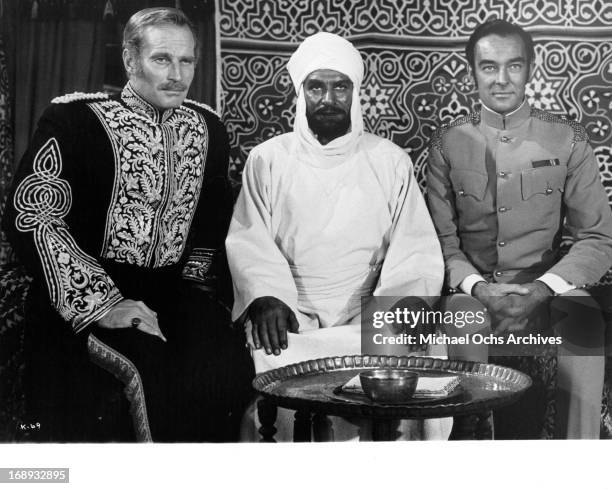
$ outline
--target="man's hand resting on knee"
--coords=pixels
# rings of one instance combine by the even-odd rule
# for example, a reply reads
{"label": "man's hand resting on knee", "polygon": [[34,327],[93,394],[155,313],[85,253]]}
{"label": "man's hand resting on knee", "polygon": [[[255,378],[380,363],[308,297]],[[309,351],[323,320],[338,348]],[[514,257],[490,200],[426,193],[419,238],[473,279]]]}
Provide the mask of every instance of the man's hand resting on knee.
{"label": "man's hand resting on knee", "polygon": [[258,298],[251,303],[248,314],[252,324],[252,330],[253,342],[256,349],[264,347],[266,354],[271,354],[280,355],[282,349],[286,349],[288,345],[287,332],[298,333],[299,325],[294,313],[284,302],[274,297],[267,296]]}
{"label": "man's hand resting on knee", "polygon": [[164,341],[167,341],[160,329],[157,318],[157,313],[151,309],[143,301],[136,301],[129,299],[124,299],[113,307],[101,318],[97,322],[98,326],[109,329],[117,329],[134,327],[144,332],[158,337]]}

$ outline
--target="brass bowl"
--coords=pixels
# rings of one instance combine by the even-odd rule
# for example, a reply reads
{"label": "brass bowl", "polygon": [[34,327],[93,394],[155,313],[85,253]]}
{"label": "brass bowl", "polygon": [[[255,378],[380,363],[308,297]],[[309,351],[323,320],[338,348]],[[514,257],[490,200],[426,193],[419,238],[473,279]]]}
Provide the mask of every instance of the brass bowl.
{"label": "brass bowl", "polygon": [[411,399],[416,390],[419,376],[418,372],[402,369],[375,369],[359,373],[361,385],[366,396],[376,403],[397,404],[406,402]]}

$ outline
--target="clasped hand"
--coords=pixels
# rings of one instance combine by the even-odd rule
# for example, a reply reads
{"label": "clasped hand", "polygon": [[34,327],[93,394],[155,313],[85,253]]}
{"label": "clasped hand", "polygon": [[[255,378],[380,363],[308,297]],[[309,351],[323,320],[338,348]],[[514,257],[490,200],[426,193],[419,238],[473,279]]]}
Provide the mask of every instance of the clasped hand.
{"label": "clasped hand", "polygon": [[252,302],[248,310],[248,314],[252,324],[252,332],[253,342],[257,350],[263,346],[267,355],[274,353],[274,355],[280,355],[282,349],[286,349],[288,345],[287,332],[298,333],[299,325],[294,312],[282,301],[272,296],[267,296],[258,298]]}
{"label": "clasped hand", "polygon": [[[129,299],[124,299],[109,310],[102,318],[96,322],[101,327],[109,329],[117,329],[135,327],[141,331],[158,337],[164,341],[167,341],[160,329],[157,318],[157,313],[151,309],[143,301],[136,301]],[[139,320],[136,327],[132,321],[135,319]]]}
{"label": "clasped hand", "polygon": [[473,294],[487,309],[491,317],[495,333],[500,334],[508,332],[521,331],[526,328],[530,318],[541,307],[546,305],[549,299],[553,294],[545,283],[538,281],[524,284],[500,284],[480,282],[474,286]]}

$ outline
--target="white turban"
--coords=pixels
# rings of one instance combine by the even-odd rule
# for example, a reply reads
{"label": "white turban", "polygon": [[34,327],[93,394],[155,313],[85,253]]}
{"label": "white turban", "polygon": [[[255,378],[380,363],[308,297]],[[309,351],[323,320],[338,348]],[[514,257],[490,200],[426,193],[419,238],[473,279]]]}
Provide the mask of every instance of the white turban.
{"label": "white turban", "polygon": [[287,66],[297,94],[306,77],[315,70],[324,69],[331,69],[342,73],[349,77],[354,85],[361,86],[364,74],[363,62],[360,54],[349,41],[337,35],[325,32],[320,32],[305,39],[291,57]]}
{"label": "white turban", "polygon": [[[330,156],[336,162],[341,158],[348,155],[354,148],[363,133],[363,124],[360,100],[360,89],[364,75],[364,65],[360,54],[350,42],[339,36],[331,33],[321,32],[308,37],[300,45],[290,58],[287,67],[297,94],[297,101],[294,131],[305,146],[323,159]],[[349,77],[353,84],[352,104],[350,113],[351,121],[350,131],[345,135],[335,139],[324,146],[319,143],[316,137],[309,128],[306,116],[306,105],[303,90],[303,81],[312,71],[327,69],[337,71]]]}

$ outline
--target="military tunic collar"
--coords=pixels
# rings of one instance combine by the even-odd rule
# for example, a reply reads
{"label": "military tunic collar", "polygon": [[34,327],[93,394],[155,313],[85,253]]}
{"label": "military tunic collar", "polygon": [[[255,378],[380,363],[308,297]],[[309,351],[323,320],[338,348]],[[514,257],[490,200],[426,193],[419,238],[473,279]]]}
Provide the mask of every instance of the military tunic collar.
{"label": "military tunic collar", "polygon": [[174,109],[159,110],[139,95],[133,88],[130,82],[128,82],[122,91],[121,96],[122,101],[132,110],[137,113],[156,123],[164,122],[170,118],[174,112]]}
{"label": "military tunic collar", "polygon": [[525,99],[522,104],[515,110],[505,115],[500,114],[490,109],[483,104],[482,103],[481,115],[482,121],[487,125],[496,129],[501,130],[513,129],[519,126],[530,117],[531,109],[527,101]]}

